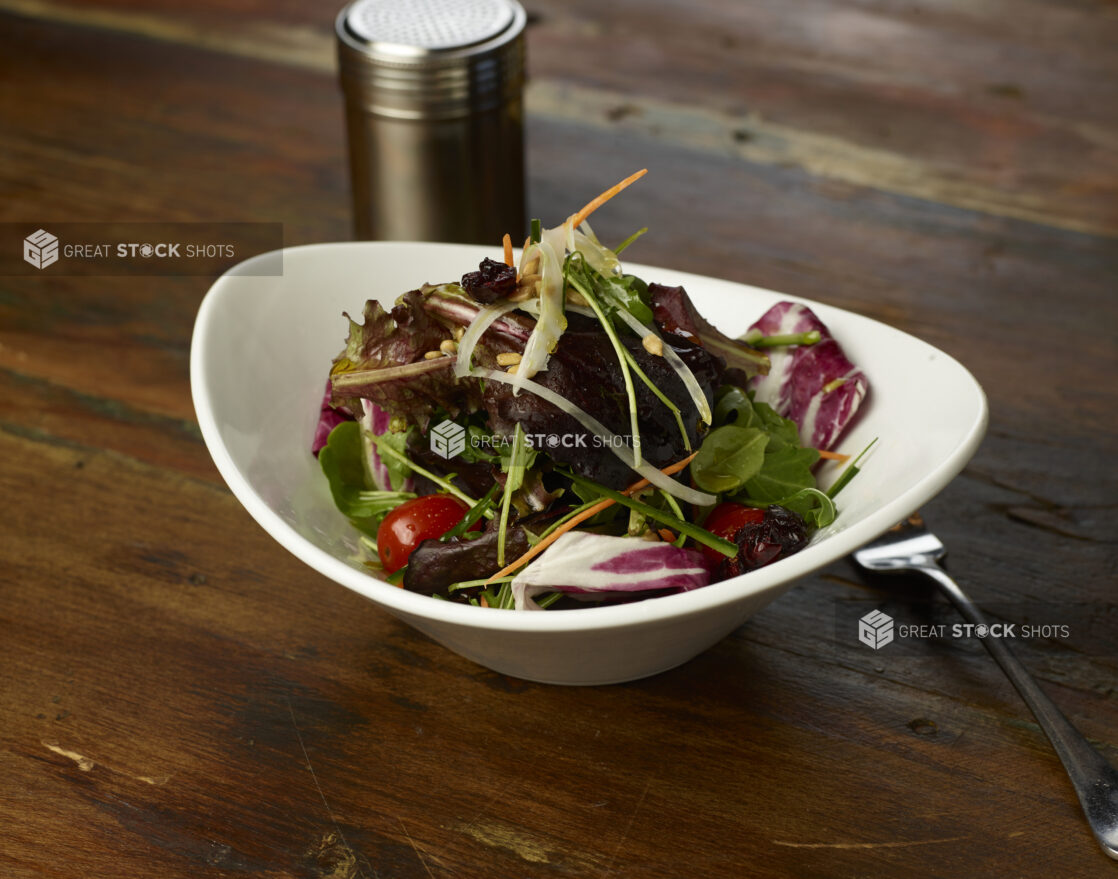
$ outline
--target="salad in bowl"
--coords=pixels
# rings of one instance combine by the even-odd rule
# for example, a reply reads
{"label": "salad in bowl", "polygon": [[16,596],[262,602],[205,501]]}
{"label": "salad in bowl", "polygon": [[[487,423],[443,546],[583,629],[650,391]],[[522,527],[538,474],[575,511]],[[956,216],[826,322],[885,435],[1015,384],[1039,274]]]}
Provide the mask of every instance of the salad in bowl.
{"label": "salad in bowl", "polygon": [[[723,335],[699,313],[685,289],[626,272],[620,254],[643,230],[611,249],[597,239],[587,220],[591,213],[643,175],[643,170],[621,182],[550,229],[536,220],[517,257],[506,234],[503,260],[486,258],[454,280],[422,283],[386,307],[370,298],[359,320],[351,317],[344,347],[323,374],[326,386],[312,448],[336,505],[356,530],[368,568],[403,588],[449,602],[528,611],[621,603],[692,590],[760,568],[798,552],[840,515],[841,491],[859,470],[860,457],[834,451],[869,391],[869,381],[807,305],[781,300],[759,314],[740,339]],[[824,490],[817,475],[822,467],[842,468]]]}

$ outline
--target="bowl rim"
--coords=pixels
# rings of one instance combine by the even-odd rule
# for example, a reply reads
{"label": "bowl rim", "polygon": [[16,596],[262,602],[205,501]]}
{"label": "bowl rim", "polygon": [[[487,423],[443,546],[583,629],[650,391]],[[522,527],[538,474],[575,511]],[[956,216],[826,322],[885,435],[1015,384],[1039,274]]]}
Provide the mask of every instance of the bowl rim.
{"label": "bowl rim", "polygon": [[259,496],[237,466],[223,442],[206,378],[208,340],[226,292],[238,277],[251,275],[255,265],[280,255],[285,263],[290,255],[333,250],[397,249],[401,247],[456,248],[478,254],[501,255],[498,247],[428,242],[367,241],[363,242],[326,242],[294,246],[258,255],[235,265],[214,280],[201,302],[194,325],[190,355],[190,378],[192,398],[202,437],[223,480],[251,516],[278,543],[318,573],[350,589],[398,615],[494,631],[565,632],[625,628],[701,614],[742,602],[776,587],[788,587],[809,574],[840,559],[868,543],[931,499],[959,474],[976,451],[985,434],[989,417],[986,395],[974,376],[956,359],[920,339],[873,318],[818,301],[727,280],[647,264],[627,263],[629,269],[645,276],[663,273],[684,284],[695,281],[730,285],[777,295],[821,312],[838,311],[902,336],[906,343],[942,358],[962,373],[974,395],[975,417],[948,456],[925,477],[857,522],[801,552],[760,569],[692,591],[618,605],[570,609],[557,612],[501,612],[488,608],[441,600],[393,586],[338,559],[297,532]]}

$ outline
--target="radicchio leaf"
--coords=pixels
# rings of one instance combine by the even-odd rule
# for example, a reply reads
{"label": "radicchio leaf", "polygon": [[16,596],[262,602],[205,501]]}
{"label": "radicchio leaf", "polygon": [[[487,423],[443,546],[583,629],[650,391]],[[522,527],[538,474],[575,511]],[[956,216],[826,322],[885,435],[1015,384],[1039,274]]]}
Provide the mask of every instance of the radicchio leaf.
{"label": "radicchio leaf", "polygon": [[312,444],[312,453],[317,457],[320,451],[327,443],[330,434],[333,428],[344,421],[353,420],[353,416],[347,412],[334,408],[330,402],[332,397],[331,384],[329,379],[326,384],[324,394],[320,408],[320,414]]}
{"label": "radicchio leaf", "polygon": [[[389,433],[393,417],[370,400],[361,400],[363,414],[359,421],[363,430],[363,444],[367,462],[367,469],[377,489],[381,490],[414,491],[416,487],[415,480],[409,468],[392,459],[384,460],[378,452],[375,438]],[[401,445],[407,440],[404,435]]]}
{"label": "radicchio leaf", "polygon": [[755,376],[749,387],[756,392],[756,400],[767,403],[780,414],[796,423],[804,446],[824,450],[832,447],[857,411],[869,388],[867,377],[847,357],[824,323],[805,305],[785,301],[774,305],[750,329],[767,336],[819,331],[821,339],[815,344],[769,348],[771,368],[767,375]]}
{"label": "radicchio leaf", "polygon": [[516,609],[540,610],[534,599],[537,594],[556,591],[574,595],[618,596],[649,592],[666,593],[688,591],[706,586],[710,581],[710,572],[701,553],[662,542],[655,543],[632,538],[603,535],[582,531],[570,531],[560,536],[551,547],[519,573],[511,582]]}

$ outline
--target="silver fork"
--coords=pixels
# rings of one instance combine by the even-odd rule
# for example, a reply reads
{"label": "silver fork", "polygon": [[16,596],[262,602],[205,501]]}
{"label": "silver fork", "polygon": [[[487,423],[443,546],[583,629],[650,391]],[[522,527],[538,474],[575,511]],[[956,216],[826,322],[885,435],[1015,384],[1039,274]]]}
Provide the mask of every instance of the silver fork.
{"label": "silver fork", "polygon": [[[1118,771],[1090,744],[1040,688],[1036,682],[1002,640],[997,638],[983,638],[982,642],[1005,673],[1028,706],[1055,749],[1069,776],[1092,831],[1105,853],[1118,860]],[[975,626],[987,623],[980,610],[955,582],[937,563],[947,552],[940,539],[926,529],[919,514],[914,514],[874,542],[854,553],[855,562],[866,570],[877,572],[918,572],[934,580],[964,618]]]}

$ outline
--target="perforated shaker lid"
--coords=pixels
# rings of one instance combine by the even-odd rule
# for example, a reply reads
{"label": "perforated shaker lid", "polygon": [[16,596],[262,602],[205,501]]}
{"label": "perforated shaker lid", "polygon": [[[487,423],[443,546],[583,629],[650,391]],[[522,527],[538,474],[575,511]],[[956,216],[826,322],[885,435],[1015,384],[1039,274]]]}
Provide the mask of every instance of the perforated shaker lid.
{"label": "perforated shaker lid", "polygon": [[483,109],[519,93],[523,83],[523,32],[527,14],[516,0],[356,0],[340,12],[337,23],[341,80],[350,99],[360,101],[367,111],[403,118],[424,118],[459,115]]}
{"label": "perforated shaker lid", "polygon": [[357,0],[349,9],[346,22],[351,32],[379,53],[407,55],[411,56],[475,46],[496,37],[509,28],[515,17],[515,8],[505,0]]}

